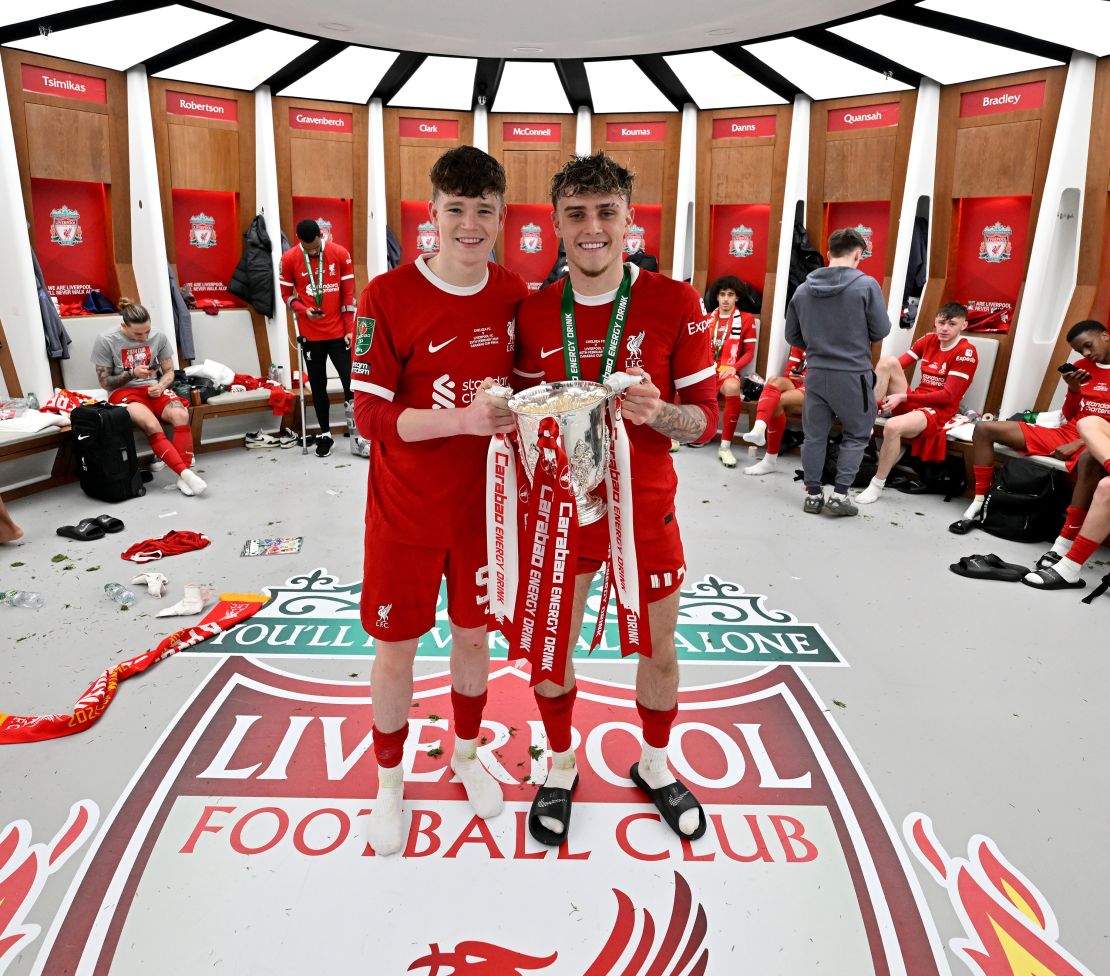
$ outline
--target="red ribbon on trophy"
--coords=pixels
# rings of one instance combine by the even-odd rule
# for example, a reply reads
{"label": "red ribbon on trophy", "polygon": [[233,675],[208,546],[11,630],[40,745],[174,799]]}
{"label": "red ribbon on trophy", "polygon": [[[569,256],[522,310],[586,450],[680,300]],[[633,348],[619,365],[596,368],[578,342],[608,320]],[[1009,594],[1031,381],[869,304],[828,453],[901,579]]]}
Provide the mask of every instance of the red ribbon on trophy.
{"label": "red ribbon on trophy", "polygon": [[525,657],[531,664],[531,685],[550,680],[561,685],[565,679],[574,590],[578,524],[577,510],[567,457],[559,438],[559,426],[555,417],[546,417],[540,422],[538,442],[539,457],[533,474],[524,539],[523,553],[526,561],[516,596],[509,657]]}
{"label": "red ribbon on trophy", "polygon": [[224,594],[218,604],[198,623],[179,630],[163,639],[156,647],[104,671],[78,700],[72,713],[66,714],[31,716],[0,715],[0,745],[40,741],[63,737],[84,731],[98,720],[114,699],[119,683],[140,673],[160,661],[232,628],[258,611],[268,598],[262,595]]}

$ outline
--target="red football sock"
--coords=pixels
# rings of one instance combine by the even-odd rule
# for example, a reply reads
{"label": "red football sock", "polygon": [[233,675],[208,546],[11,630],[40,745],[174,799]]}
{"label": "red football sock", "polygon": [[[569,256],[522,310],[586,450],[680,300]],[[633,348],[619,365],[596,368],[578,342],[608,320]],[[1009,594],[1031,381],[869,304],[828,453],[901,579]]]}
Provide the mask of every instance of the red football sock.
{"label": "red football sock", "polygon": [[726,442],[732,442],[741,410],[741,398],[737,396],[726,396],[722,420],[722,426],[721,441]]}
{"label": "red football sock", "polygon": [[576,698],[577,690],[576,685],[562,695],[555,697],[546,697],[536,694],[536,700],[546,732],[550,750],[555,753],[565,752],[571,749],[571,727],[574,703]]}
{"label": "red football sock", "polygon": [[455,726],[455,735],[460,739],[476,739],[479,733],[483,711],[487,700],[487,692],[483,691],[479,696],[466,696],[451,688],[451,700]]}
{"label": "red football sock", "polygon": [[764,421],[769,426],[772,415],[778,408],[782,393],[777,387],[767,384],[761,393],[757,404],[756,419]]}
{"label": "red football sock", "polygon": [[1082,524],[1089,509],[1068,506],[1066,513],[1065,523],[1060,532],[1061,537],[1068,540],[1075,540],[1081,530]]}
{"label": "red football sock", "polygon": [[766,453],[777,456],[781,448],[783,438],[786,427],[786,415],[784,413],[769,419],[766,437]]}
{"label": "red football sock", "polygon": [[177,450],[161,430],[159,432],[148,437],[150,445],[155,456],[166,463],[179,476],[187,467]]}
{"label": "red football sock", "polygon": [[1107,474],[1110,475],[1110,457],[1105,463],[1104,461],[1103,467]]}
{"label": "red football sock", "polygon": [[991,465],[973,465],[975,487],[974,485],[975,496],[987,495],[992,483],[994,467]]}
{"label": "red football sock", "polygon": [[384,768],[392,768],[397,766],[402,762],[403,749],[409,730],[408,721],[398,730],[386,733],[379,730],[375,724],[373,728],[373,746],[378,765]]}
{"label": "red football sock", "polygon": [[190,425],[181,425],[173,427],[173,446],[177,451],[186,467],[190,467],[193,461],[194,449],[192,433]]}
{"label": "red football sock", "polygon": [[1099,542],[1088,538],[1082,535],[1078,535],[1075,539],[1071,548],[1064,558],[1072,561],[1082,567],[1087,560],[1099,546]]}
{"label": "red football sock", "polygon": [[669,741],[670,731],[678,712],[677,704],[668,710],[662,711],[650,709],[637,701],[637,711],[642,722],[644,743],[654,748],[666,748]]}

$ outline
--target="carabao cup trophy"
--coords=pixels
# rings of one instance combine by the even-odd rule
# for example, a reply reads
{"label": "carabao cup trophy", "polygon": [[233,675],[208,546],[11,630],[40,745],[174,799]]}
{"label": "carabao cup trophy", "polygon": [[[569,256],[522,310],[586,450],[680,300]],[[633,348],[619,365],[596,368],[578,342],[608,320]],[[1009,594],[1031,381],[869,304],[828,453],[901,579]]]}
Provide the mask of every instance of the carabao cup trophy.
{"label": "carabao cup trophy", "polygon": [[541,421],[549,417],[556,418],[568,462],[571,484],[575,497],[579,526],[586,526],[601,520],[606,515],[606,502],[593,493],[604,479],[610,460],[610,434],[606,417],[608,399],[641,381],[641,377],[618,372],[612,374],[604,384],[585,381],[569,381],[546,383],[515,394],[507,403],[516,421],[518,450],[528,479],[532,481],[540,453],[538,438]]}

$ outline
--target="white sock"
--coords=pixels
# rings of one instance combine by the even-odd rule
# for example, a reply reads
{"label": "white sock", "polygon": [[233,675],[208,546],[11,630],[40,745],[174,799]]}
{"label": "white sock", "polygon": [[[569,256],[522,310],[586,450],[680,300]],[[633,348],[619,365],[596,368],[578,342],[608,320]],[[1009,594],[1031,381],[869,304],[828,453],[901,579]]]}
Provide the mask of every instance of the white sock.
{"label": "white sock", "polygon": [[973,519],[977,517],[982,510],[985,500],[985,495],[975,495],[972,501],[963,514],[963,519]]}
{"label": "white sock", "polygon": [[394,767],[379,767],[379,790],[367,823],[367,838],[377,855],[387,856],[400,852],[403,842],[402,819],[403,795],[403,770],[400,764]]}
{"label": "white sock", "polygon": [[[1078,580],[1083,567],[1066,556],[1051,567],[1058,575],[1068,582],[1074,583]],[[1042,586],[1044,581],[1037,572],[1031,572],[1023,578],[1035,586]]]}
{"label": "white sock", "polygon": [[720,443],[720,449],[727,450],[731,448],[731,440],[726,440],[722,439]]}
{"label": "white sock", "polygon": [[[577,769],[574,751],[573,749],[563,752],[552,754],[551,766],[544,784],[548,787],[570,790],[577,775]],[[540,816],[539,821],[546,828],[556,833],[561,833],[564,828],[562,822],[555,818]]]}
{"label": "white sock", "polygon": [[488,771],[477,757],[477,740],[456,738],[454,750],[450,765],[452,770],[461,780],[470,803],[476,814],[483,819],[489,819],[498,815],[503,808],[503,796],[501,786]]}
{"label": "white sock", "polygon": [[760,420],[756,420],[753,425],[751,430],[741,437],[746,442],[758,446],[763,446],[766,442],[766,436],[767,425],[765,421]]}
{"label": "white sock", "polygon": [[131,580],[131,584],[146,584],[149,595],[159,598],[164,596],[168,581],[167,577],[163,574],[155,572],[145,572],[137,575]]}
{"label": "white sock", "polygon": [[763,476],[777,471],[778,454],[766,454],[763,459],[755,464],[743,469],[744,475]]}
{"label": "white sock", "polygon": [[869,504],[878,500],[886,484],[886,480],[875,477],[873,477],[869,485],[857,495],[855,501],[860,504]]}
{"label": "white sock", "polygon": [[160,617],[166,617],[182,615],[194,615],[200,613],[204,608],[215,600],[215,590],[212,586],[194,583],[185,584],[183,598],[177,604],[163,609],[155,616]]}
{"label": "white sock", "polygon": [[846,493],[839,493],[834,490],[830,493],[828,501],[832,501],[835,500],[839,501],[843,501],[847,500],[848,496]]}
{"label": "white sock", "polygon": [[1073,540],[1066,539],[1060,535],[1055,541],[1050,550],[1055,552],[1062,556],[1066,556],[1070,550],[1073,544]]}
{"label": "white sock", "polygon": [[207,487],[206,482],[190,469],[187,468],[181,472],[178,478],[177,485],[178,489],[184,494],[190,496],[200,495]]}
{"label": "white sock", "polygon": [[[667,749],[653,747],[644,742],[639,766],[639,773],[647,785],[654,790],[673,784],[677,780],[670,771],[667,762]],[[686,835],[692,835],[700,824],[700,816],[697,810],[688,810],[679,817],[679,830]]]}

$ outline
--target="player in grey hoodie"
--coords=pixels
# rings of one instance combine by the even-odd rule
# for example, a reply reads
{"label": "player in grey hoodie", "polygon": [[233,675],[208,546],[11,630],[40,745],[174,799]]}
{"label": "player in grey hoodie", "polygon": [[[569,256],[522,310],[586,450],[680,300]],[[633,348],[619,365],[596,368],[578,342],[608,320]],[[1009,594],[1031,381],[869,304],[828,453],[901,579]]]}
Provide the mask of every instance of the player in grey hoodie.
{"label": "player in grey hoodie", "polygon": [[796,291],[786,312],[786,338],[789,344],[805,350],[807,367],[803,422],[805,438],[802,451],[806,497],[803,510],[817,515],[826,505],[821,482],[828,436],[835,418],[841,421],[843,434],[834,489],[828,501],[829,515],[857,515],[857,508],[846,495],[855,478],[874,425],[876,412],[871,344],[887,336],[891,326],[880,287],[875,280],[857,269],[867,242],[853,227],[835,231],[829,238],[829,267],[816,269]]}

